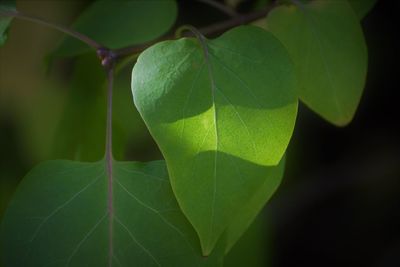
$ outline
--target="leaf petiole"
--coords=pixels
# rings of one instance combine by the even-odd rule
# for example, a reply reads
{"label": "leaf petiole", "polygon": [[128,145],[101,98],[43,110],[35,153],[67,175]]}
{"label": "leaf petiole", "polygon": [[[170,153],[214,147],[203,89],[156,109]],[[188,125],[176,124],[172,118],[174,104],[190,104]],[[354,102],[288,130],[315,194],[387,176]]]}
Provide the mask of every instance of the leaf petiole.
{"label": "leaf petiole", "polygon": [[103,46],[89,37],[81,33],[67,27],[51,22],[46,21],[40,18],[22,13],[17,11],[8,11],[4,12],[0,12],[0,16],[7,17],[11,17],[23,20],[29,21],[46,26],[47,27],[55,29],[68,35],[81,41],[91,47],[97,50],[98,50],[104,47]]}

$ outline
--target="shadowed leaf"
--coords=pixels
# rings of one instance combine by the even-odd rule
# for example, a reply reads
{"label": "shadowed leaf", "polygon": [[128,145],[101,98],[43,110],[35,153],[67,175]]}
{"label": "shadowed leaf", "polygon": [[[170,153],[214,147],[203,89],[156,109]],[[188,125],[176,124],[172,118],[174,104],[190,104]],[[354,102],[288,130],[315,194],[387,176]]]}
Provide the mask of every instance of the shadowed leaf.
{"label": "shadowed leaf", "polygon": [[[177,7],[174,0],[154,0],[150,1],[136,0],[126,1],[104,0],[100,0],[95,2],[84,11],[74,24],[73,28],[78,31],[85,34],[102,45],[114,49],[142,43],[153,40],[168,31],[175,21],[177,14]],[[81,42],[70,37],[67,37],[53,54],[57,56],[73,56],[90,51],[90,48]]]}
{"label": "shadowed leaf", "polygon": [[109,180],[106,169],[106,162],[84,163],[69,161],[51,161],[43,163],[34,169],[24,178],[12,200],[1,225],[1,239],[6,266],[136,266],[222,266],[222,248],[206,259],[201,256],[199,242],[193,229],[180,211],[170,187],[164,161],[146,163],[130,162],[113,162],[112,188],[113,198],[109,194]]}
{"label": "shadowed leaf", "polygon": [[15,0],[1,0],[0,3],[0,46],[4,45],[6,41],[8,36],[7,35],[10,24],[12,20],[12,17],[6,16],[2,16],[1,13],[6,13],[12,11],[16,11],[16,7]]}
{"label": "shadowed leaf", "polygon": [[349,0],[349,2],[355,12],[360,20],[362,19],[368,14],[375,4],[376,4],[377,0]]}
{"label": "shadowed leaf", "polygon": [[280,162],[292,134],[297,110],[297,100],[295,96],[295,82],[292,64],[283,46],[269,33],[256,27],[242,26],[229,31],[215,40],[205,40],[201,45],[198,40],[185,38],[177,41],[169,41],[160,43],[143,52],[133,70],[132,79],[132,89],[135,103],[166,159],[172,186],[183,211],[195,228],[200,237],[204,255],[209,254],[220,236],[261,185],[268,181],[271,189],[276,188],[277,176],[270,180],[268,166],[276,165]]}

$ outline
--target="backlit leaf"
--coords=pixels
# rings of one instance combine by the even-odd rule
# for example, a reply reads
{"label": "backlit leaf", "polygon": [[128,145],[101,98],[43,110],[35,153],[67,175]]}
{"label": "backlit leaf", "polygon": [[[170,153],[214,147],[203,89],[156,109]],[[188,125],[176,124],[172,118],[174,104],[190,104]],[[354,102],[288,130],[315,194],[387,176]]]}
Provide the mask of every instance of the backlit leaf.
{"label": "backlit leaf", "polygon": [[[292,134],[297,110],[297,104],[293,66],[285,49],[270,33],[256,27],[242,26],[229,31],[215,40],[205,40],[202,46],[197,39],[185,38],[175,41],[168,41],[160,43],[143,52],[133,70],[132,79],[132,88],[135,104],[160,148],[166,160],[174,192],[183,211],[195,228],[200,237],[204,255],[209,254],[220,236],[226,229],[237,213],[266,181],[269,176],[267,166],[276,165],[280,162]],[[275,188],[275,180],[271,180],[271,188]]]}
{"label": "backlit leaf", "polygon": [[293,1],[297,3],[278,7],[271,12],[267,19],[267,27],[287,48],[295,64],[299,82],[299,95],[301,100],[314,111],[330,122],[340,126],[346,125],[352,120],[360,100],[365,83],[367,71],[367,49],[359,21],[351,7],[347,1],[327,0],[318,0],[305,3]]}

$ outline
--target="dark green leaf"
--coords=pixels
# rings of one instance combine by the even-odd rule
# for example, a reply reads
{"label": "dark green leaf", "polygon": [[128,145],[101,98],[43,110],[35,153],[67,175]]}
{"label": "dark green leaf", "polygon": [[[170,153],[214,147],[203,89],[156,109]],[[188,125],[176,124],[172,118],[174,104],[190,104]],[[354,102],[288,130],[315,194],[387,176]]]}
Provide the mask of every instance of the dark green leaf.
{"label": "dark green leaf", "polygon": [[6,42],[7,38],[7,34],[9,26],[13,18],[9,16],[5,16],[1,15],[1,13],[4,13],[16,11],[16,7],[15,0],[1,0],[0,3],[0,47],[1,46]]}
{"label": "dark green leaf", "polygon": [[367,50],[361,27],[358,19],[347,1],[327,0],[316,0],[304,4],[296,0],[296,5],[281,6],[273,10],[268,16],[267,23],[269,30],[277,36],[287,48],[295,64],[299,82],[299,94],[302,101],[317,113],[330,122],[340,126],[346,125],[352,120],[361,97],[365,82],[367,70]]}
{"label": "dark green leaf", "polygon": [[261,213],[257,217],[238,241],[226,255],[224,259],[224,267],[241,267],[245,266],[258,267],[269,267],[273,266],[271,263],[272,259],[275,254],[274,247],[270,246],[272,239],[272,230],[266,217],[265,214]]}
{"label": "dark green leaf", "polygon": [[[128,1],[100,0],[93,3],[78,19],[72,28],[85,34],[101,44],[107,47],[115,49],[130,45],[138,44],[153,40],[168,31],[173,24],[177,15],[177,7],[174,0],[154,0],[150,1],[136,0]],[[77,40],[68,36],[55,53],[57,56],[72,56],[90,51],[89,47]]]}
{"label": "dark green leaf", "polygon": [[105,140],[106,110],[105,83],[105,72],[99,63],[98,60],[94,54],[89,54],[81,57],[77,60],[71,82],[68,85],[68,89],[67,101],[55,135],[53,149],[53,158],[57,158],[90,161],[96,161],[102,158],[104,154]]}
{"label": "dark green leaf", "polygon": [[369,12],[373,7],[376,4],[377,0],[348,0],[350,4],[360,20],[364,18]]}
{"label": "dark green leaf", "polygon": [[[229,31],[216,40],[205,40],[202,46],[197,40],[188,38],[160,43],[143,52],[133,70],[132,79],[132,87],[135,103],[166,159],[172,185],[181,208],[199,234],[204,255],[210,253],[218,239],[236,215],[268,177],[268,165],[278,165],[292,135],[297,109],[297,100],[295,96],[295,83],[293,67],[288,55],[283,46],[269,33],[256,27],[242,26]],[[276,188],[275,180],[271,180],[271,188]]]}
{"label": "dark green leaf", "polygon": [[[106,90],[105,71],[100,65],[98,59],[94,53],[83,55],[78,58],[72,76],[72,81],[68,83],[68,98],[58,125],[54,140],[52,158],[57,159],[70,159],[88,161],[96,161],[103,157],[104,153],[106,105],[106,99],[105,94]],[[118,75],[115,79],[113,98],[114,99],[113,118],[113,151],[116,159],[125,159],[127,144],[134,140],[138,140],[145,141],[145,126],[138,113],[132,105],[133,102],[129,84],[129,72],[127,76],[122,75]]]}
{"label": "dark green leaf", "polygon": [[165,163],[161,161],[147,163],[113,162],[112,186],[113,198],[109,194],[109,181],[105,161],[93,163],[83,163],[68,161],[51,161],[42,164],[34,169],[24,178],[12,200],[2,223],[1,238],[6,266],[18,267],[43,266],[222,266],[223,249],[206,259],[201,256],[199,242],[193,229],[179,209],[169,184]]}
{"label": "dark green leaf", "polygon": [[250,198],[250,199],[246,201],[246,205],[241,209],[237,211],[237,214],[228,227],[226,231],[226,235],[227,239],[226,244],[226,252],[230,251],[233,245],[238,241],[241,236],[247,229],[257,216],[264,206],[266,202],[270,199],[273,194],[278,187],[283,177],[284,169],[284,160],[282,160],[280,164],[276,167],[270,167],[265,170],[265,178],[264,182]]}

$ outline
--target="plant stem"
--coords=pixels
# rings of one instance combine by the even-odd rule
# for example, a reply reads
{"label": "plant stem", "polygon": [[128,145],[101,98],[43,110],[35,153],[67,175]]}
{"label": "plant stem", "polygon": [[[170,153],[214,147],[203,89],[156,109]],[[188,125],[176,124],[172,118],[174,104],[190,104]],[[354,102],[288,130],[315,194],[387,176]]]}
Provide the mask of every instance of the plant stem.
{"label": "plant stem", "polygon": [[[262,10],[242,15],[238,15],[230,19],[205,27],[198,29],[201,34],[205,36],[211,37],[221,33],[231,28],[241,25],[249,23],[264,17],[276,6],[276,1],[272,1],[272,3]],[[158,42],[165,40],[171,40],[176,39],[175,36],[170,35],[158,39],[154,41],[139,45],[136,45],[114,50],[115,56],[119,58],[127,55],[136,54],[141,52],[150,46]],[[185,36],[189,37],[195,36],[190,31]]]}
{"label": "plant stem", "polygon": [[52,28],[64,33],[81,41],[85,43],[89,46],[97,50],[103,47],[103,46],[87,36],[79,32],[73,30],[67,27],[57,24],[49,22],[37,17],[29,15],[16,11],[11,11],[9,12],[0,12],[0,16],[11,17],[33,22],[39,24]]}
{"label": "plant stem", "polygon": [[113,95],[113,84],[114,70],[113,66],[110,66],[107,70],[107,85],[108,83],[107,90],[107,110],[106,131],[106,145],[105,158],[107,162],[111,162],[113,158],[112,153],[112,109],[113,105],[112,101]]}
{"label": "plant stem", "polygon": [[106,133],[106,150],[105,155],[106,167],[108,179],[108,197],[107,204],[108,208],[109,226],[108,232],[109,238],[109,249],[108,253],[109,259],[109,266],[113,265],[112,264],[113,252],[113,222],[114,218],[113,203],[113,167],[112,144],[112,103],[114,71],[113,70],[113,63],[112,65],[103,67],[107,70],[107,84],[108,82],[107,91],[107,110]]}
{"label": "plant stem", "polygon": [[214,0],[198,0],[196,1],[201,2],[208,5],[213,7],[226,14],[229,16],[233,17],[237,16],[237,12],[233,9],[221,3]]}
{"label": "plant stem", "polygon": [[[234,27],[252,22],[258,19],[265,17],[276,5],[277,0],[274,0],[262,10],[242,15],[236,15],[228,20],[217,23],[198,29],[201,34],[205,36],[212,37]],[[40,18],[29,15],[16,11],[10,11],[8,12],[0,12],[0,16],[13,17],[41,24],[60,31],[85,43],[97,51],[101,50],[108,49],[87,36],[81,33],[67,27],[46,21]],[[136,45],[113,50],[114,58],[111,60],[114,62],[118,59],[128,55],[137,54],[156,43],[165,40],[171,40],[176,39],[175,35],[169,35],[144,44]],[[227,13],[229,8],[212,0],[197,0],[209,4]],[[186,33],[186,37],[194,37],[193,33],[190,32]],[[233,14],[232,9],[229,13]]]}
{"label": "plant stem", "polygon": [[259,19],[266,17],[268,14],[276,5],[275,1],[273,1],[272,4],[261,10],[250,13],[243,15],[239,15],[235,17],[225,21],[201,28],[198,30],[205,36],[214,36],[234,27],[250,23]]}

